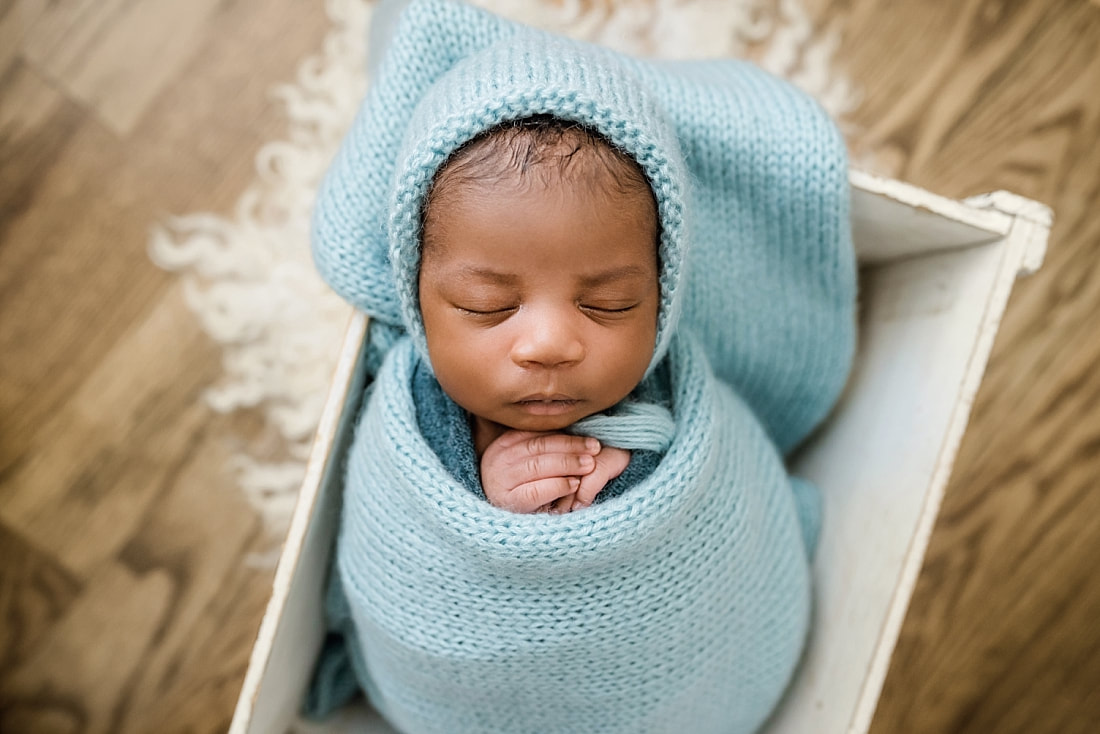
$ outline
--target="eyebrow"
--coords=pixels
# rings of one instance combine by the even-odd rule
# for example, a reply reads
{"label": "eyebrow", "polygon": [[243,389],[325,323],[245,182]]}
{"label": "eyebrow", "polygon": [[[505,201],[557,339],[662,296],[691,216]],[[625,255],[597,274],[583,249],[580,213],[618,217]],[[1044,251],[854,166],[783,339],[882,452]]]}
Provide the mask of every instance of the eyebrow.
{"label": "eyebrow", "polygon": [[[610,269],[586,276],[581,278],[581,285],[587,288],[595,287],[619,281],[648,277],[649,271],[645,268],[635,265],[628,265]],[[516,275],[497,271],[491,268],[468,264],[463,264],[453,273],[454,280],[479,280],[507,286],[517,284],[520,278]]]}
{"label": "eyebrow", "polygon": [[476,280],[489,281],[501,285],[515,285],[518,281],[518,276],[497,271],[490,268],[473,265],[465,264],[460,266],[454,274],[455,279],[460,280]]}
{"label": "eyebrow", "polygon": [[648,269],[635,265],[629,265],[610,269],[589,276],[585,276],[581,281],[585,287],[594,287],[618,281],[627,280],[642,277],[648,277],[649,273]]}

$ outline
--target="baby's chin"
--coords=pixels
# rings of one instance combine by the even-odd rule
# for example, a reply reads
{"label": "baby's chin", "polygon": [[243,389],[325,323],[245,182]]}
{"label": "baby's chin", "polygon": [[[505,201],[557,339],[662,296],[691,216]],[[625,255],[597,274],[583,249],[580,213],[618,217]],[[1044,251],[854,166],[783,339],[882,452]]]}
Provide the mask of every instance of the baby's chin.
{"label": "baby's chin", "polygon": [[566,420],[541,417],[517,421],[511,421],[503,425],[510,429],[522,431],[541,432],[560,432],[577,422],[581,418]]}

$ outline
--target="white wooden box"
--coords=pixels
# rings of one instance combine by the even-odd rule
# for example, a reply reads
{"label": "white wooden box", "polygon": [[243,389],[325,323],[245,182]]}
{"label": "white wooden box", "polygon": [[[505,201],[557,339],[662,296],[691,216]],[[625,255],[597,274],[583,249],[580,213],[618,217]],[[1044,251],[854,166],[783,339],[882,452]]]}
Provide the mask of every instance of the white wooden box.
{"label": "white wooden box", "polygon": [[[1017,277],[1040,267],[1052,218],[1047,207],[1003,191],[956,202],[904,184],[852,171],[852,224],[861,270],[859,349],[848,387],[834,414],[792,461],[792,471],[813,481],[822,489],[826,505],[824,525],[814,565],[816,589],[815,619],[805,658],[788,695],[766,730],[769,734],[864,734],[868,729],[951,469],[1011,289]],[[322,588],[338,515],[340,468],[351,435],[353,410],[365,381],[360,359],[367,320],[359,314],[351,320],[300,495],[230,730],[231,734],[280,734],[295,726],[301,732],[392,732],[365,707],[343,711],[323,726],[294,724],[322,635]]]}

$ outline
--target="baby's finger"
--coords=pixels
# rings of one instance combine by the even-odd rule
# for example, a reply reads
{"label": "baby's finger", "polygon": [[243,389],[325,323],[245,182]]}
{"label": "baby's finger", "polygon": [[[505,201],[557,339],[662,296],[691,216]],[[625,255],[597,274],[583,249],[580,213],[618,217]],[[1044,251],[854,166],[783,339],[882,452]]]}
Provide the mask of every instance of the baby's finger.
{"label": "baby's finger", "polygon": [[529,440],[542,434],[530,431],[508,430],[493,441],[493,444],[501,448],[507,448],[512,447]]}
{"label": "baby's finger", "polygon": [[580,478],[580,482],[570,511],[572,511],[590,506],[601,490],[605,487],[609,480],[604,471],[597,469],[591,473]]}
{"label": "baby's finger", "polygon": [[580,436],[556,432],[541,432],[514,430],[508,430],[499,436],[493,443],[502,448],[506,448],[524,444],[527,449],[533,453],[558,452],[571,452],[597,454],[602,447],[599,441],[593,437]]}
{"label": "baby's finger", "polygon": [[553,477],[555,478],[542,479],[524,484],[517,487],[508,494],[507,503],[503,508],[518,513],[531,513],[561,498],[576,492],[580,482],[576,477]]}
{"label": "baby's finger", "polygon": [[631,457],[630,452],[623,449],[608,447],[604,447],[596,458],[597,468],[581,478],[581,482],[572,509],[579,509],[591,505],[598,493],[611,481],[623,473],[628,465]]}
{"label": "baby's finger", "polygon": [[582,454],[597,455],[601,449],[600,442],[595,438],[558,433],[529,433],[527,438],[516,443],[521,446],[532,456],[544,454]]}
{"label": "baby's finger", "polygon": [[586,454],[540,454],[542,455],[510,457],[504,463],[502,478],[506,486],[510,485],[516,487],[536,480],[563,477],[584,475],[594,470],[597,464],[593,456]]}
{"label": "baby's finger", "polygon": [[549,504],[548,511],[552,514],[565,514],[571,511],[575,501],[576,493],[570,493],[560,498]]}

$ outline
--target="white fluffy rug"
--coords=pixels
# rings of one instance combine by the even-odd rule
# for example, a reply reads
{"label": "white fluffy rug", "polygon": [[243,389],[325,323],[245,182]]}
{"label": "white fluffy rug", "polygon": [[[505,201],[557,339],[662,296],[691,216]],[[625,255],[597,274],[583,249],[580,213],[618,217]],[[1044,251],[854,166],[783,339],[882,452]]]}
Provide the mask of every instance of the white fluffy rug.
{"label": "white fluffy rug", "polygon": [[[240,486],[274,537],[281,537],[288,522],[349,310],[320,280],[313,270],[308,243],[309,220],[315,189],[365,91],[365,42],[372,3],[368,0],[326,0],[325,11],[333,24],[319,53],[302,61],[295,80],[272,90],[285,105],[289,122],[286,139],[266,143],[256,158],[256,179],[241,195],[231,218],[202,213],[179,216],[154,229],[148,253],[158,266],[180,273],[188,304],[207,333],[223,348],[224,377],[204,395],[210,406],[220,412],[259,408],[286,445],[279,460],[242,454],[236,458]],[[841,28],[817,28],[798,0],[478,0],[474,3],[517,20],[634,54],[669,58],[748,57],[813,94],[842,124],[857,102],[857,91],[833,66]]]}

